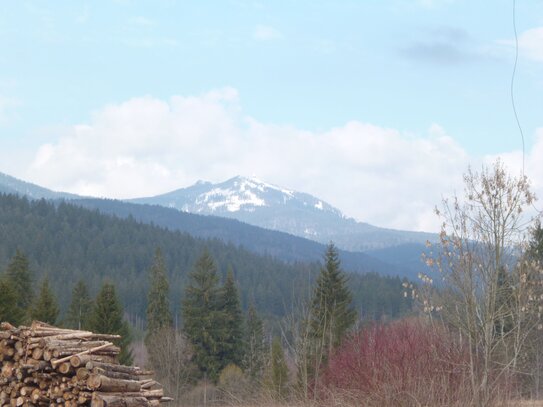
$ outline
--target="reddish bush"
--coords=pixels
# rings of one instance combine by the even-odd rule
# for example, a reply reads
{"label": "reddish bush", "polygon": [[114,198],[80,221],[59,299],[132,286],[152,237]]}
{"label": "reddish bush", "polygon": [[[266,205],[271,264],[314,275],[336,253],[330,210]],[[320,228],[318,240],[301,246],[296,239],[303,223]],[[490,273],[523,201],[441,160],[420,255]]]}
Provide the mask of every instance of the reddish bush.
{"label": "reddish bush", "polygon": [[343,344],[331,358],[326,369],[321,373],[320,388],[326,390],[324,394],[338,394],[338,391],[373,400],[375,405],[449,405],[460,402],[459,398],[465,399],[469,393],[468,352],[452,339],[447,331],[415,319],[396,321],[388,325],[374,325],[364,329]]}

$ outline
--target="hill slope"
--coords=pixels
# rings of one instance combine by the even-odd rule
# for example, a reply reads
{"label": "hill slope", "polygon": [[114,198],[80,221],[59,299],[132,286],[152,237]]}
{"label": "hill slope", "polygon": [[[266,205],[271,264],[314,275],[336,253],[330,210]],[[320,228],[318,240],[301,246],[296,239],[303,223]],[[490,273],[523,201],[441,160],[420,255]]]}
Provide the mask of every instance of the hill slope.
{"label": "hill slope", "polygon": [[[174,315],[178,314],[180,301],[188,274],[204,247],[208,247],[218,264],[223,277],[230,265],[233,269],[241,291],[243,305],[253,300],[260,311],[266,315],[274,317],[281,316],[289,307],[289,303],[311,291],[310,285],[318,269],[318,264],[298,263],[288,264],[266,256],[257,255],[231,244],[226,244],[216,239],[208,240],[198,239],[180,232],[140,223],[133,219],[120,219],[63,202],[55,204],[42,200],[31,201],[16,196],[0,194],[0,270],[4,270],[7,264],[18,248],[29,256],[36,283],[44,274],[48,275],[64,308],[69,301],[71,287],[79,278],[87,281],[94,293],[104,280],[114,281],[129,313],[135,317],[144,318],[146,301],[147,275],[156,247],[162,248],[168,269]],[[385,313],[392,316],[397,315],[410,304],[403,299],[400,279],[396,277],[383,277],[371,272],[370,274],[350,274],[349,283],[353,290],[356,308],[368,315],[375,316]]]}
{"label": "hill slope", "polygon": [[153,197],[133,199],[129,201],[137,203],[154,204],[177,209],[184,212],[212,215],[231,218],[268,229],[281,231],[323,243],[333,241],[341,248],[352,251],[363,251],[396,246],[407,243],[424,243],[428,240],[434,240],[436,235],[428,233],[403,231],[381,228],[346,217],[337,209],[316,197],[303,193],[272,185],[256,179],[238,176],[221,183],[215,184],[200,181],[192,186]]}
{"label": "hill slope", "polygon": [[81,198],[80,196],[72,194],[52,191],[34,184],[23,181],[0,172],[0,193],[11,194],[16,194],[21,196],[25,196],[31,199],[72,199]]}
{"label": "hill slope", "polygon": [[[306,239],[289,234],[257,227],[232,219],[215,216],[196,215],[156,205],[145,205],[113,200],[101,199],[83,198],[76,195],[56,192],[17,179],[0,173],[0,191],[11,192],[34,199],[55,199],[68,200],[73,203],[89,209],[96,209],[103,213],[115,215],[124,218],[132,217],[141,222],[160,226],[172,230],[178,230],[200,238],[215,238],[243,247],[251,252],[271,256],[284,261],[291,262],[298,261],[305,262],[320,261],[324,250],[324,246],[312,240]],[[345,268],[350,271],[359,272],[376,272],[381,274],[405,276],[411,278],[415,277],[418,270],[403,266],[400,262],[394,262],[394,250],[387,251],[392,261],[382,257],[378,259],[359,252],[351,252],[343,250],[341,254]]]}

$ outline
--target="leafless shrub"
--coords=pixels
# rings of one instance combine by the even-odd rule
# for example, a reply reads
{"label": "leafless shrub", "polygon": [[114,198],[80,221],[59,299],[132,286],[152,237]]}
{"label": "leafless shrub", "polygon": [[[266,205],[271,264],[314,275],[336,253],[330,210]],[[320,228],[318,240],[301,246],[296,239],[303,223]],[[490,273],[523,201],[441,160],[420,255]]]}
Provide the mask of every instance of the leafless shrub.
{"label": "leafless shrub", "polygon": [[189,388],[195,374],[195,368],[191,360],[192,356],[192,351],[189,343],[184,335],[172,328],[163,328],[152,336],[149,341],[148,352],[148,358],[150,367],[154,370],[157,378],[164,385],[165,393],[172,397],[176,400],[180,400]]}

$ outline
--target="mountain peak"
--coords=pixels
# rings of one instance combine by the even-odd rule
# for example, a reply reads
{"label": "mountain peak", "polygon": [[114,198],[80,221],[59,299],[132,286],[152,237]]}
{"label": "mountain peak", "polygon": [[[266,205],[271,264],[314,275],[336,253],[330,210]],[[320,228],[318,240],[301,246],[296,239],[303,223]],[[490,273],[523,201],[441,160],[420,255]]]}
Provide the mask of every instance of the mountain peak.
{"label": "mountain peak", "polygon": [[335,218],[343,218],[341,212],[323,201],[308,194],[298,192],[266,182],[254,176],[237,175],[222,182],[214,183],[199,181],[190,187],[177,190],[160,196],[135,200],[141,203],[155,203],[188,212],[224,216],[230,216],[235,213],[243,216],[250,214],[272,218],[277,211],[298,214],[309,212],[327,213]]}

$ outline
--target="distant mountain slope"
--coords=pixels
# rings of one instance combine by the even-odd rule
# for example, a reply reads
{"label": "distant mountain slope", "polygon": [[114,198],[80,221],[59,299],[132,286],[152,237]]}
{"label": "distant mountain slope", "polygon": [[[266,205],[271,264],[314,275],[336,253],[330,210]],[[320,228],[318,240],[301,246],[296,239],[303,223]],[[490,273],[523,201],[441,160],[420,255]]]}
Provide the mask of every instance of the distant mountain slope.
{"label": "distant mountain slope", "polygon": [[381,228],[346,217],[337,209],[322,200],[307,194],[272,185],[253,178],[246,178],[238,176],[221,183],[215,184],[200,181],[192,186],[154,197],[142,198],[130,200],[136,203],[154,204],[177,209],[184,212],[203,214],[232,218],[254,225],[269,229],[281,231],[323,243],[333,241],[341,248],[352,251],[362,251],[390,247],[408,243],[421,243],[436,239],[435,234],[404,231]]}
{"label": "distant mountain slope", "polygon": [[6,174],[0,173],[0,193],[10,194],[9,193],[15,194],[33,199],[71,199],[80,198],[82,197],[72,194],[52,191],[48,189],[17,179]]}
{"label": "distant mountain slope", "polygon": [[413,243],[407,243],[395,247],[376,249],[365,253],[376,259],[387,262],[397,267],[401,267],[404,272],[409,271],[408,273],[415,282],[417,279],[417,274],[421,271],[426,272],[430,271],[427,265],[423,263],[422,258],[423,253],[429,254],[432,251],[423,244]]}
{"label": "distant mountain slope", "polygon": [[[232,267],[240,289],[243,305],[254,301],[260,312],[271,318],[279,317],[290,309],[290,303],[311,292],[311,286],[319,266],[315,263],[285,263],[271,257],[259,255],[216,239],[205,240],[192,237],[184,233],[138,222],[133,219],[122,219],[64,202],[53,203],[43,200],[29,200],[13,195],[0,195],[0,274],[18,249],[28,255],[36,287],[44,274],[48,276],[64,310],[70,299],[70,292],[74,283],[81,279],[87,282],[94,294],[105,279],[114,282],[130,316],[145,318],[145,305],[147,300],[148,274],[156,247],[160,247],[164,255],[170,281],[172,312],[177,316],[188,274],[205,247],[209,249],[217,263],[221,276],[225,275],[228,267]],[[385,314],[395,316],[408,308],[409,300],[403,299],[401,281],[398,277],[385,277],[375,274],[349,274],[349,283],[352,289],[356,309],[375,317]]]}
{"label": "distant mountain slope", "polygon": [[[116,215],[122,218],[132,218],[142,222],[159,226],[172,230],[178,230],[200,238],[217,238],[254,252],[290,262],[306,262],[321,261],[325,248],[323,244],[282,232],[274,231],[254,226],[235,220],[212,216],[197,215],[181,212],[177,210],[154,205],[134,204],[113,200],[89,199],[73,200],[74,204],[90,209],[95,209],[103,213]],[[397,263],[393,264],[384,260],[374,258],[364,253],[339,250],[345,270],[359,273],[368,272],[376,272],[383,275],[397,275],[411,278],[416,277],[416,272]]]}
{"label": "distant mountain slope", "polygon": [[[162,204],[171,208],[157,205],[145,205],[113,200],[83,198],[76,195],[52,191],[0,173],[0,192],[13,193],[33,199],[68,200],[78,205],[123,218],[132,217],[139,221],[160,226],[173,230],[178,230],[200,238],[217,238],[229,243],[240,246],[255,253],[271,256],[284,261],[295,262],[320,261],[324,250],[323,245],[311,240],[285,233],[251,225],[242,221],[216,216],[195,215],[174,209],[182,201],[162,200]],[[294,224],[307,217],[307,212],[302,209],[312,205],[315,211],[328,213],[331,228],[339,219],[366,228],[365,238],[371,238],[372,232],[379,234],[383,229],[365,224],[357,224],[352,220],[343,218],[340,212],[329,205],[308,195],[280,189],[266,184],[254,186],[259,192],[268,192],[266,199],[276,205],[288,196],[296,202],[290,208],[297,207],[297,210],[288,209],[282,213],[283,220],[287,220],[289,210],[292,217],[290,221]],[[387,257],[376,258],[360,252],[344,250],[341,253],[345,269],[355,272],[376,272],[380,274],[405,276],[413,279],[420,270],[396,260],[394,248],[397,243],[389,241],[385,247],[392,247],[387,252]],[[209,183],[198,183],[192,189],[192,200],[210,188]],[[249,196],[235,200],[240,208],[244,208],[249,200],[257,201],[249,190]],[[322,242],[327,243],[331,240],[341,247],[338,241],[331,238]],[[250,210],[241,212],[251,214]]]}

